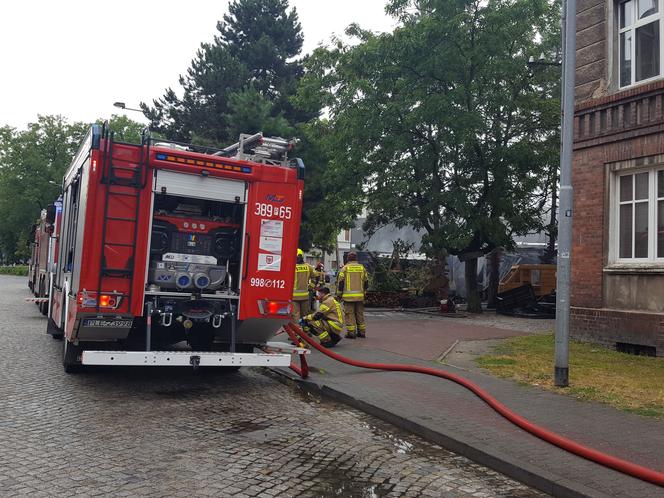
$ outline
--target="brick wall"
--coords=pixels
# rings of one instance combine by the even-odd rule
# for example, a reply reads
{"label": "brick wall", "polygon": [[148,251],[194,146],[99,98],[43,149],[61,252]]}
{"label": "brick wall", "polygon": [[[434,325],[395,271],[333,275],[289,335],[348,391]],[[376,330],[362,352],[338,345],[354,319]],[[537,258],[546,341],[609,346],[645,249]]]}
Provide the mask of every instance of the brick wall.
{"label": "brick wall", "polygon": [[[604,269],[608,264],[609,238],[608,228],[610,199],[608,193],[609,165],[620,162],[628,162],[635,168],[653,163],[654,157],[664,155],[664,81],[659,81],[615,94],[582,102],[576,105],[573,176],[574,194],[574,210],[572,252],[571,303],[572,307],[571,332],[573,337],[614,346],[617,341],[656,347],[658,355],[664,355],[664,314],[652,313],[645,310],[648,303],[637,301],[631,309],[616,309],[623,307],[618,303],[606,302],[607,296]],[[614,286],[621,275],[611,275]],[[653,275],[653,279],[664,279],[664,275]]]}
{"label": "brick wall", "polygon": [[574,156],[573,178],[574,194],[574,208],[571,271],[571,302],[573,306],[602,307],[602,272],[604,264],[604,198],[605,194],[604,169],[604,150],[601,146],[576,152]]}
{"label": "brick wall", "polygon": [[664,315],[655,313],[647,313],[601,309],[572,307],[570,315],[570,322],[573,338],[580,340],[603,344],[603,345],[614,348],[617,342],[622,342],[655,347],[657,356],[664,356]]}
{"label": "brick wall", "polygon": [[590,307],[601,307],[607,305],[602,302],[603,288],[603,268],[608,264],[608,214],[609,202],[607,190],[608,182],[606,164],[626,160],[642,158],[664,153],[664,131],[632,138],[624,138],[631,133],[627,132],[615,135],[613,141],[590,147],[580,147],[581,143],[577,143],[577,148],[574,154],[573,175],[572,179],[574,188],[574,210],[572,252],[572,278],[571,301],[573,306]]}
{"label": "brick wall", "polygon": [[[573,181],[574,191],[574,209],[572,251],[571,302],[571,333],[573,337],[614,346],[617,341],[656,347],[658,355],[664,355],[664,314],[644,310],[640,299],[632,299],[630,309],[616,309],[627,307],[626,300],[615,300],[616,288],[620,295],[622,280],[635,279],[635,275],[611,274],[610,279],[604,279],[604,269],[608,266],[609,236],[609,166],[627,160],[633,168],[650,164],[654,156],[664,155],[664,79],[619,92],[608,71],[609,62],[615,55],[607,52],[617,50],[609,31],[614,29],[609,18],[614,15],[613,0],[578,0],[577,9],[576,107],[575,112]],[[658,279],[664,279],[664,274],[648,276],[652,289],[662,289]]]}

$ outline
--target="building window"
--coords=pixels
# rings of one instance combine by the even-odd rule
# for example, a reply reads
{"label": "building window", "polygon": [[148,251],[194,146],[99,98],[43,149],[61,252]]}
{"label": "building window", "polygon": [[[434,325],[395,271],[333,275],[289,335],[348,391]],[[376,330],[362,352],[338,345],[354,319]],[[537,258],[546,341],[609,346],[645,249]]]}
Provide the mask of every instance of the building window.
{"label": "building window", "polygon": [[621,88],[660,76],[662,64],[662,52],[660,44],[660,37],[662,18],[662,10],[659,4],[661,0],[628,0],[619,3],[618,15],[619,37],[619,83]]}
{"label": "building window", "polygon": [[660,260],[664,260],[664,169],[617,175],[615,190],[618,201],[616,205],[617,235],[615,239],[618,261],[627,262],[644,262]]}

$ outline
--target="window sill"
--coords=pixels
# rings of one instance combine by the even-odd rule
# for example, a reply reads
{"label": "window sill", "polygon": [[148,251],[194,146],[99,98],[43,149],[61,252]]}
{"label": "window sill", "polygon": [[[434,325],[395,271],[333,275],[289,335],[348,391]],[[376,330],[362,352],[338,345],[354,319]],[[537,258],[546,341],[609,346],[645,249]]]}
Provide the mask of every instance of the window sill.
{"label": "window sill", "polygon": [[646,79],[640,80],[636,82],[618,88],[617,92],[621,92],[632,89],[655,82],[664,78],[664,74],[660,74]]}
{"label": "window sill", "polygon": [[604,273],[613,274],[664,274],[664,262],[651,262],[647,263],[613,263],[602,269]]}

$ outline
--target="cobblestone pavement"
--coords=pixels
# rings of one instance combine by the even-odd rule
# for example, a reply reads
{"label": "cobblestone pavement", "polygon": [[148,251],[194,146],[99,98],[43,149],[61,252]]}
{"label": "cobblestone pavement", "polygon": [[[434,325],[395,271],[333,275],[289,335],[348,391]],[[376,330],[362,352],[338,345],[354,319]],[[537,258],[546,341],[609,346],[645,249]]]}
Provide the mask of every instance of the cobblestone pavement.
{"label": "cobblestone pavement", "polygon": [[0,296],[2,351],[0,361],[0,496],[224,496],[427,496],[522,497],[543,495],[506,477],[352,409],[306,396],[254,368],[229,375],[216,370],[104,368],[91,369],[76,375],[64,375],[60,362],[61,343],[44,334],[45,322],[34,305],[22,301],[29,294],[23,278],[0,276]]}

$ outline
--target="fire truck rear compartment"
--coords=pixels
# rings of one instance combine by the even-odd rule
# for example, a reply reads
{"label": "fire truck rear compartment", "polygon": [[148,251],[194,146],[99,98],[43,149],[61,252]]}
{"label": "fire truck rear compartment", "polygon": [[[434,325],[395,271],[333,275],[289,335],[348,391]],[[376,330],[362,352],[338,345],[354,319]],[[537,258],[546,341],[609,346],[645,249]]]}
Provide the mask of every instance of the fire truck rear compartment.
{"label": "fire truck rear compartment", "polygon": [[148,290],[187,293],[197,292],[208,293],[220,292],[227,293],[237,291],[237,286],[242,248],[241,230],[244,204],[202,199],[188,199],[180,196],[158,193],[155,198],[151,237],[148,276]]}
{"label": "fire truck rear compartment", "polygon": [[[243,238],[242,231],[244,212],[244,193],[238,190],[241,184],[217,179],[205,179],[201,186],[213,186],[210,193],[205,188],[197,189],[195,198],[188,182],[200,180],[192,175],[176,175],[167,171],[158,174],[168,173],[155,193],[145,302],[150,301],[154,310],[152,342],[155,348],[185,340],[195,350],[228,350],[234,341],[232,329],[236,326],[238,291]],[[227,197],[223,200],[202,197],[206,195]],[[219,193],[219,187],[226,188],[224,192]]]}

